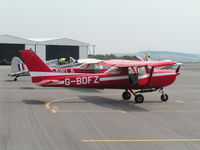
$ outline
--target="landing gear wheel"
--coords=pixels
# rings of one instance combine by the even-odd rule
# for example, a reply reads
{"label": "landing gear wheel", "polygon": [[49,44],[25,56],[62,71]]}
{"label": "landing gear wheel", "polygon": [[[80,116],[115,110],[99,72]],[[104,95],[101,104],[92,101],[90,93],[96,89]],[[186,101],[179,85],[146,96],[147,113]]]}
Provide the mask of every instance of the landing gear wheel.
{"label": "landing gear wheel", "polygon": [[132,97],[131,96],[130,92],[126,91],[124,92],[123,92],[122,97],[124,100],[128,100]]}
{"label": "landing gear wheel", "polygon": [[17,78],[14,78],[14,81],[17,81]]}
{"label": "landing gear wheel", "polygon": [[135,102],[138,103],[143,103],[144,99],[143,95],[139,94],[135,96]]}
{"label": "landing gear wheel", "polygon": [[168,95],[166,94],[162,94],[161,96],[161,100],[164,102],[166,102],[168,99]]}

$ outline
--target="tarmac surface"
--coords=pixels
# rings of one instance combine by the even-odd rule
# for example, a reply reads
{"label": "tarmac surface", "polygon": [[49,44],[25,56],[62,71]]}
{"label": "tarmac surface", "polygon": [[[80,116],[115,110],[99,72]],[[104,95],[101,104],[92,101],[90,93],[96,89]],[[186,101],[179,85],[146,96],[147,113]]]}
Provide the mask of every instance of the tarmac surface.
{"label": "tarmac surface", "polygon": [[121,95],[124,90],[116,90],[76,89],[54,88],[45,88],[34,85],[30,82],[30,77],[20,77],[16,83],[11,78],[6,75],[10,73],[10,66],[0,66],[0,150],[92,150],[169,150],[199,150],[200,148],[200,64],[190,64],[182,66],[181,74],[173,85],[165,88],[165,92],[170,96],[168,102],[160,102],[161,93],[157,92],[148,93],[144,94],[145,102],[141,104],[136,104],[132,102],[121,102]]}

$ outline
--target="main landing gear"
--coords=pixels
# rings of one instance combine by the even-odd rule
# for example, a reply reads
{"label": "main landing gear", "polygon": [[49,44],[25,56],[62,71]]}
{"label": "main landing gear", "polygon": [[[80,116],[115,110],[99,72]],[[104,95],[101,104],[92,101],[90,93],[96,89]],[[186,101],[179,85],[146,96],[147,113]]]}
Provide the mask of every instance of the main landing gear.
{"label": "main landing gear", "polygon": [[122,93],[122,98],[127,101],[128,100],[130,100],[131,96],[131,95],[130,91],[129,93],[127,89],[126,91]]}
{"label": "main landing gear", "polygon": [[144,99],[144,98],[142,94],[138,94],[136,95],[130,88],[128,92],[127,88],[124,93],[123,91],[122,98],[127,101],[128,100],[130,100],[131,96],[131,92],[135,97],[134,99],[136,103],[143,103]]}
{"label": "main landing gear", "polygon": [[[144,96],[141,94],[137,94],[137,93],[152,92],[158,90],[158,88],[156,89],[143,90],[135,92],[134,92],[130,89],[125,89],[125,90],[122,94],[122,98],[126,101],[130,100],[131,96],[131,93],[135,96],[134,99],[135,102],[138,103],[143,103],[144,101]],[[158,91],[162,93],[161,98],[162,101],[165,102],[168,100],[168,95],[164,93],[164,92],[163,88],[159,88],[161,89]]]}

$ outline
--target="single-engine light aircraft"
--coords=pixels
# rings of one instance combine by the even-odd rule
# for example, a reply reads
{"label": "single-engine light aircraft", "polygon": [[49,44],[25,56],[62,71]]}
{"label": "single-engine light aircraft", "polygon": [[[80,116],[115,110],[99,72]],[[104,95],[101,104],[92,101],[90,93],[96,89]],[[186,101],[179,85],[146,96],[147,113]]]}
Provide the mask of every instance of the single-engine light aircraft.
{"label": "single-engine light aircraft", "polygon": [[117,89],[122,89],[126,90],[122,94],[122,98],[125,100],[130,100],[131,94],[135,96],[134,100],[137,103],[143,103],[144,99],[143,95],[137,93],[151,92],[159,90],[162,92],[161,99],[163,101],[168,101],[168,95],[164,92],[163,88],[172,84],[180,73],[179,74],[180,65],[175,71],[169,70],[157,70],[156,67],[168,66],[178,63],[174,61],[141,61],[119,60],[109,60],[100,62],[101,65],[110,66],[108,70],[102,73],[95,73],[81,74],[67,75],[63,73],[56,73],[51,70],[33,51],[27,50],[21,50],[20,52],[25,63],[29,71],[32,78],[32,82],[40,86],[49,87],[63,87],[70,88],[68,87],[87,88],[91,88],[104,89],[108,88]]}

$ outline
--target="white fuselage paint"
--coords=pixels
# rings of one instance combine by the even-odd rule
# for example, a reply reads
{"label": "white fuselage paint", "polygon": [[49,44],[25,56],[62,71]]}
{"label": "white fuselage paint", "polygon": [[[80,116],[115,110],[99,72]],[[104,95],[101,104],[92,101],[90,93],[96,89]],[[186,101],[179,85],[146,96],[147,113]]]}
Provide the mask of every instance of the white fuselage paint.
{"label": "white fuselage paint", "polygon": [[[65,80],[64,81],[60,81],[55,83],[50,83],[47,85],[56,85],[65,84],[66,86],[70,86],[72,82],[73,83],[76,83],[76,85],[84,85],[82,84],[86,85],[91,83],[92,78],[94,78],[94,79],[93,83],[96,84],[100,82],[101,81],[111,81],[118,80],[129,79],[129,76],[127,75],[123,76],[109,77],[103,77],[99,78],[99,76],[95,76],[81,77],[77,77],[73,80],[72,80],[69,78],[65,78]],[[176,73],[156,73],[151,76],[155,77],[159,77],[163,76],[176,75]],[[146,78],[150,76],[149,74],[144,74],[146,75],[142,75],[138,77],[138,79],[142,79]],[[50,76],[52,75],[47,74]],[[66,75],[66,74],[67,73],[63,74]],[[45,74],[44,76],[46,76]]]}

